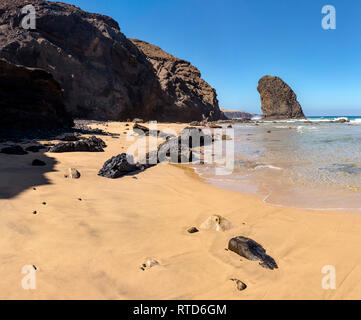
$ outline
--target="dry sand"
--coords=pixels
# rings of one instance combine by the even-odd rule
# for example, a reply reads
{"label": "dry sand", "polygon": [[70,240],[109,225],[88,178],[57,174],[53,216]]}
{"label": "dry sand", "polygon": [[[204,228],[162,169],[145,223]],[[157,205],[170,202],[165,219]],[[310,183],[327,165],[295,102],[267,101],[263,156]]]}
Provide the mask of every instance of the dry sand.
{"label": "dry sand", "polygon": [[[97,176],[97,172],[108,158],[124,151],[131,142],[125,140],[125,123],[109,123],[108,127],[98,126],[110,132],[121,133],[120,138],[102,137],[108,145],[104,153],[31,154],[23,156],[0,155],[0,275],[0,299],[356,299],[361,298],[361,253],[359,249],[361,242],[361,216],[355,214],[335,212],[298,210],[267,205],[257,196],[216,189],[198,178],[191,170],[170,164],[161,164],[137,175],[136,179],[131,176],[113,180]],[[230,238],[240,235],[250,237],[263,245],[278,264],[279,269],[271,271],[263,268],[256,261],[249,261],[225,249]],[[206,231],[190,234],[186,230],[193,226],[199,227],[206,218],[217,213],[230,220],[234,227],[224,232]],[[36,265],[37,290],[24,290],[20,284],[24,275],[20,272],[24,265]],[[336,290],[324,290],[321,285],[323,275],[320,270],[326,265],[333,265],[336,269]],[[36,168],[29,165],[35,157],[53,164],[54,168]],[[81,179],[67,179],[63,176],[71,166],[81,171]],[[140,268],[147,258],[154,258],[160,264],[144,271]],[[240,279],[248,285],[246,290],[238,292],[232,278]],[[170,125],[179,131],[184,125]],[[39,214],[32,214],[35,209]]]}

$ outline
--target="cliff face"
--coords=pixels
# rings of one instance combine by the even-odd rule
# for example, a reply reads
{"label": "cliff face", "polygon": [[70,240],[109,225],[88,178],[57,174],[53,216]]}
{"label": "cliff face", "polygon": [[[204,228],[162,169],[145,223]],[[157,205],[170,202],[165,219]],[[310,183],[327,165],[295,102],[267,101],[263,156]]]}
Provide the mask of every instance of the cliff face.
{"label": "cliff face", "polygon": [[[2,0],[0,4],[0,56],[14,63],[30,67],[41,68],[51,73],[64,90],[64,96],[67,109],[74,117],[104,120],[124,120],[135,117],[139,118],[169,121],[197,120],[202,118],[202,114],[208,115],[213,108],[219,116],[218,106],[213,89],[209,89],[206,95],[206,84],[198,79],[194,86],[186,85],[187,95],[179,94],[179,90],[186,82],[178,80],[174,77],[169,86],[165,85],[155,73],[153,65],[139,49],[121,33],[117,22],[106,16],[86,12],[74,6],[58,2],[50,2],[38,0]],[[24,16],[20,11],[27,2],[33,4],[36,10],[36,30],[24,30],[20,24]],[[198,70],[189,68],[183,76],[189,73],[189,81],[195,80],[199,74]],[[182,75],[180,70],[177,66],[175,73]]]}
{"label": "cliff face", "polygon": [[269,76],[265,76],[259,80],[258,88],[257,89],[260,94],[261,102],[261,106],[263,113],[264,118],[275,119],[290,119],[305,118],[301,106],[297,100],[297,96],[293,91],[282,79],[278,77]]}
{"label": "cliff face", "polygon": [[167,119],[181,121],[202,120],[206,118],[211,121],[225,118],[219,108],[216,91],[205,81],[201,77],[201,72],[187,61],[175,57],[156,46],[140,40],[134,39],[130,39],[147,57],[152,64],[167,102],[167,108],[163,111],[167,115]]}
{"label": "cliff face", "polygon": [[73,123],[70,115],[66,113],[61,89],[58,83],[53,79],[52,75],[42,70],[26,68],[12,64],[0,58],[0,135],[3,136],[9,133],[9,131],[25,131],[35,129],[54,129],[66,127],[71,127]]}

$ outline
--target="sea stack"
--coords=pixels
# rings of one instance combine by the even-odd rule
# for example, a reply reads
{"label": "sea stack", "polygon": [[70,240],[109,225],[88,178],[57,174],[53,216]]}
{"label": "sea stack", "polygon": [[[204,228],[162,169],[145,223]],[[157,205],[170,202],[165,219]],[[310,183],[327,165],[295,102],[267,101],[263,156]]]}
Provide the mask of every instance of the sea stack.
{"label": "sea stack", "polygon": [[267,75],[267,76],[262,77],[259,81],[257,90],[260,94],[261,102],[261,106],[263,113],[263,117],[266,119],[304,119],[305,117],[302,108],[300,104],[297,100],[297,96],[294,92],[281,78]]}

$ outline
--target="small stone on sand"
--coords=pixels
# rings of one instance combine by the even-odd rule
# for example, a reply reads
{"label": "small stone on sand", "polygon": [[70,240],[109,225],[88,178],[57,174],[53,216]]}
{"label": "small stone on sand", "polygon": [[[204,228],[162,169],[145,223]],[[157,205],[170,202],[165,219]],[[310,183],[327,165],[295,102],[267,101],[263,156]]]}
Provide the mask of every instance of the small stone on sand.
{"label": "small stone on sand", "polygon": [[69,173],[68,177],[69,177],[73,179],[79,179],[81,175],[79,171],[74,168],[69,168]]}
{"label": "small stone on sand", "polygon": [[230,280],[236,282],[237,288],[240,291],[242,291],[246,289],[247,287],[247,285],[243,282],[240,280],[236,279],[232,279]]}
{"label": "small stone on sand", "polygon": [[187,230],[187,231],[192,234],[192,233],[196,233],[200,231],[195,227],[193,227]]}
{"label": "small stone on sand", "polygon": [[225,231],[230,229],[233,227],[230,221],[223,217],[218,215],[213,215],[215,216],[211,216],[201,224],[200,229],[207,230]]}

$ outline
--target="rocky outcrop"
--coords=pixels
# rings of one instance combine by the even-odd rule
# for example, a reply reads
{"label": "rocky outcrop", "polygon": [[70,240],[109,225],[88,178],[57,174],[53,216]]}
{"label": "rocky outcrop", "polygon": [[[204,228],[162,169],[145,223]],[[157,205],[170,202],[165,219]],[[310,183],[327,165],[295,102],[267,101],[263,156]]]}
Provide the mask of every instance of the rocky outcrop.
{"label": "rocky outcrop", "polygon": [[42,70],[28,68],[12,64],[3,59],[0,59],[0,136],[9,136],[10,132],[22,132],[34,129],[54,129],[66,127],[71,127],[73,123],[71,117],[66,113],[61,89],[59,85],[53,78],[51,74]]}
{"label": "rocky outcrop", "polygon": [[[76,118],[103,120],[124,120],[139,117],[145,120],[172,121],[197,120],[207,117],[217,119],[221,114],[218,107],[215,91],[201,79],[199,71],[188,63],[175,58],[172,64],[165,63],[167,67],[163,68],[161,74],[168,70],[170,80],[164,83],[163,78],[156,75],[154,66],[144,53],[121,33],[117,22],[107,16],[86,12],[74,6],[58,2],[50,2],[38,0],[2,0],[0,4],[0,56],[14,63],[30,67],[42,68],[52,74],[64,90],[65,103],[68,111]],[[21,12],[22,7],[29,2],[36,8],[36,30],[26,30],[21,27],[21,22],[24,16]],[[174,67],[174,71],[168,68],[168,65]]]}
{"label": "rocky outcrop", "polygon": [[105,142],[101,139],[94,136],[90,137],[83,140],[82,140],[74,142],[62,142],[57,144],[49,149],[49,152],[55,153],[74,152],[103,152],[106,146]]}
{"label": "rocky outcrop", "polygon": [[164,51],[159,47],[137,39],[130,39],[147,57],[152,64],[167,102],[167,108],[163,111],[169,121],[180,121],[187,122],[193,120],[200,120],[207,119],[211,121],[225,118],[223,114],[219,108],[216,91],[205,81],[201,77],[200,71],[189,62],[178,58]]}
{"label": "rocky outcrop", "polygon": [[269,76],[265,76],[259,80],[258,88],[257,89],[260,94],[261,102],[261,106],[263,113],[264,118],[273,119],[301,119],[305,118],[301,106],[297,100],[297,96],[293,91],[282,79],[278,77]]}

